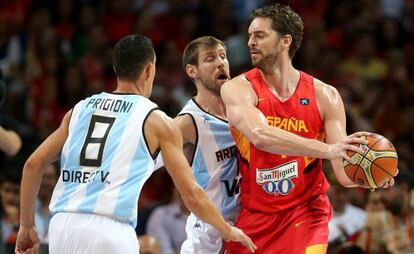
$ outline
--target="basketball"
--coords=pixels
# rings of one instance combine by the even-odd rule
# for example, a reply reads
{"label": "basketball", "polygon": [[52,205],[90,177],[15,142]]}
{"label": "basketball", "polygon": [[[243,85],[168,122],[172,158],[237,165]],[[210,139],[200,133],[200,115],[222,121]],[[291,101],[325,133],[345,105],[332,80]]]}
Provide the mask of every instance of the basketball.
{"label": "basketball", "polygon": [[351,151],[347,152],[348,156],[358,163],[351,165],[348,161],[344,160],[344,169],[348,177],[355,183],[361,187],[374,189],[382,186],[392,178],[398,174],[398,156],[396,150],[391,142],[381,135],[372,133],[372,135],[360,137],[369,141],[368,145],[362,144],[358,145],[366,151],[362,154]]}

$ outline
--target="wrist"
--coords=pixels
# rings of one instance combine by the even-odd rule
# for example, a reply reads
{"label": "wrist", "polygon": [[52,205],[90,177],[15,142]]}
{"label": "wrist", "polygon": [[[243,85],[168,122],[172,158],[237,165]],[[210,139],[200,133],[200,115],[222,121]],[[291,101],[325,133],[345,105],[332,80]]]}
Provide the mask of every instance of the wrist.
{"label": "wrist", "polygon": [[231,237],[230,236],[232,232],[231,226],[227,223],[226,222],[220,230],[221,234],[222,234],[223,238],[227,239]]}
{"label": "wrist", "polygon": [[35,224],[33,223],[28,223],[20,222],[20,228],[26,228],[24,229],[34,228],[35,226]]}

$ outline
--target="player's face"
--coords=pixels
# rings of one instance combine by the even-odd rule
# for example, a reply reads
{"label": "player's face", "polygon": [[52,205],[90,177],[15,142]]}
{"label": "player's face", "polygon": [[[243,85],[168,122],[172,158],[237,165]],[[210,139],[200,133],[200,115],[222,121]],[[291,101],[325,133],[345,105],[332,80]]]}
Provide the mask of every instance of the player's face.
{"label": "player's face", "polygon": [[248,45],[250,49],[252,64],[253,66],[261,68],[275,63],[280,53],[280,38],[278,34],[272,27],[272,20],[269,18],[255,18],[251,23],[248,29],[248,33],[249,37]]}
{"label": "player's face", "polygon": [[224,47],[219,45],[214,48],[207,48],[203,47],[199,48],[198,55],[197,77],[206,88],[211,91],[218,95],[220,94],[220,89],[223,84],[230,78],[229,63],[226,55],[226,51]]}
{"label": "player's face", "polygon": [[19,203],[19,197],[20,189],[19,185],[14,183],[8,182],[4,182],[0,187],[0,192],[2,204],[8,206],[17,206]]}

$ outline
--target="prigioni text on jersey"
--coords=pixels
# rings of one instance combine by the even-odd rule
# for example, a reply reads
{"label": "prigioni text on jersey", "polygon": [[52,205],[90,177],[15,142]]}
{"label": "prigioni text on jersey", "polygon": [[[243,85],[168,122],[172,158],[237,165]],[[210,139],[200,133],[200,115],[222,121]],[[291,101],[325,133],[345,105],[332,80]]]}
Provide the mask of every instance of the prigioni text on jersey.
{"label": "prigioni text on jersey", "polygon": [[86,108],[91,107],[95,109],[98,109],[108,111],[119,112],[124,113],[128,113],[132,107],[133,103],[134,102],[130,102],[118,99],[105,98],[103,99],[99,98],[97,99],[91,98],[87,103]]}

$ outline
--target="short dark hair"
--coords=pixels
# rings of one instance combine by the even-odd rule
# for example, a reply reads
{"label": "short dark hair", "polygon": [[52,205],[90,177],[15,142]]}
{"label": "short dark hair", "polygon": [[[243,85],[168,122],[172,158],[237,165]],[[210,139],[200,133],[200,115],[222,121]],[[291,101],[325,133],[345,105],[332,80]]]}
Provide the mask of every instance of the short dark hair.
{"label": "short dark hair", "polygon": [[148,37],[141,35],[130,35],[123,38],[115,45],[113,53],[113,65],[116,73],[119,78],[124,80],[133,81],[137,79],[142,72],[145,65],[150,62],[153,62],[155,57],[155,52],[150,39]]}
{"label": "short dark hair", "polygon": [[270,18],[272,21],[272,28],[281,35],[283,36],[288,34],[292,36],[292,42],[289,51],[289,56],[293,59],[296,52],[300,46],[302,39],[304,27],[302,20],[298,14],[292,10],[289,6],[280,4],[275,4],[271,5],[267,5],[261,8],[252,11],[251,19],[260,18]]}
{"label": "short dark hair", "polygon": [[211,49],[220,45],[226,48],[224,42],[212,36],[202,36],[192,41],[188,44],[187,45],[184,50],[182,60],[183,68],[185,69],[188,63],[189,64],[197,66],[198,66],[198,50],[201,46],[207,49]]}

